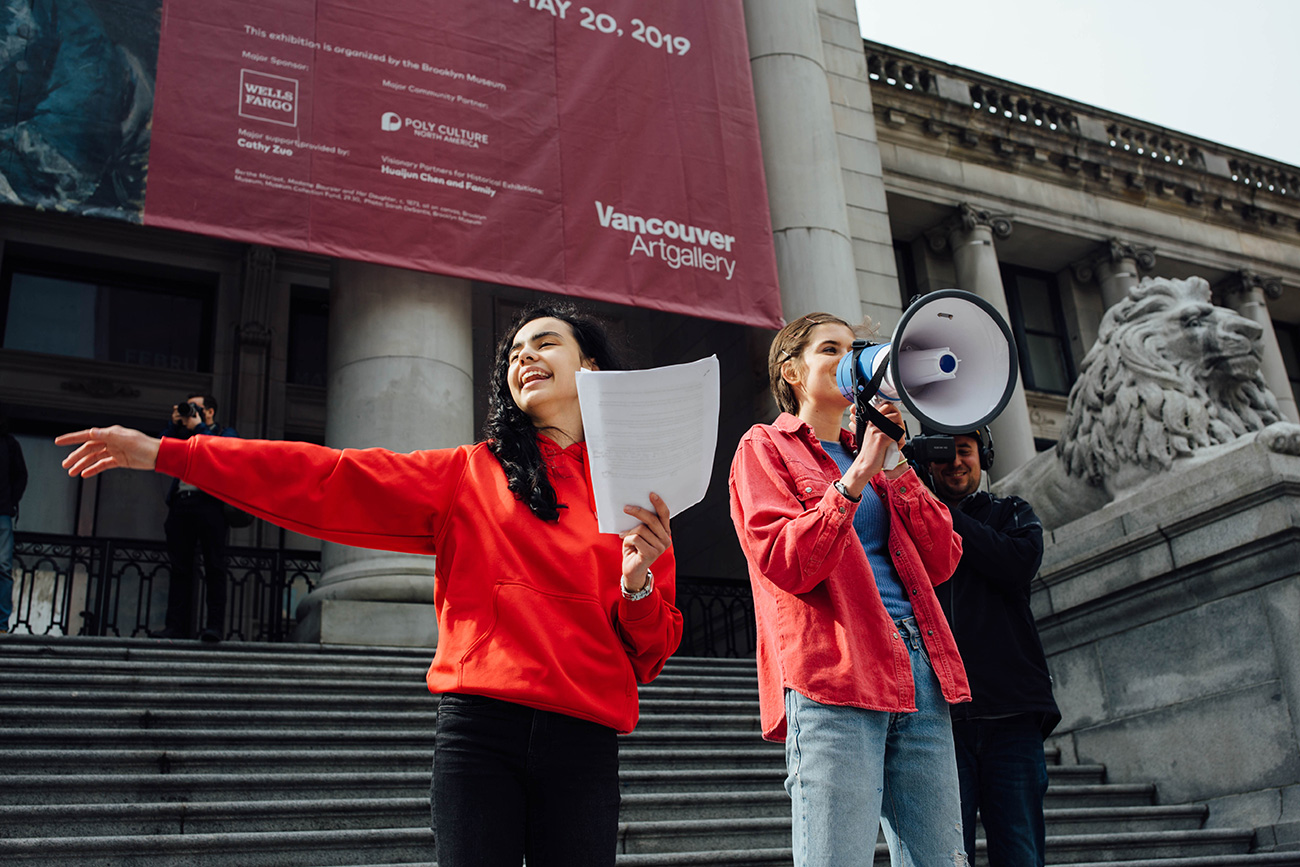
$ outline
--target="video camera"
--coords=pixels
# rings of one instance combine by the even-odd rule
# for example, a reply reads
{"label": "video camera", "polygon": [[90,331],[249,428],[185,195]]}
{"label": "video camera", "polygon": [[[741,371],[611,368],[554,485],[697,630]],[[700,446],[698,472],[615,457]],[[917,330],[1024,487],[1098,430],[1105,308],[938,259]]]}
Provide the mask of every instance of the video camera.
{"label": "video camera", "polygon": [[927,469],[930,463],[949,463],[955,460],[956,453],[954,436],[939,434],[937,435],[922,435],[914,437],[908,439],[902,450],[904,457],[914,464]]}

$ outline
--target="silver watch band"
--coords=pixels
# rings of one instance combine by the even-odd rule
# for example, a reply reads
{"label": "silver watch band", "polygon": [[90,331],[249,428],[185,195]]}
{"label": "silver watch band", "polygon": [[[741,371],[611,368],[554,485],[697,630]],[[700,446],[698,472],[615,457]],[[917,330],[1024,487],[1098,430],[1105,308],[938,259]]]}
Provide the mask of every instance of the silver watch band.
{"label": "silver watch band", "polygon": [[629,601],[638,601],[644,599],[650,595],[653,590],[654,578],[652,571],[647,569],[647,579],[645,584],[640,590],[633,592],[629,591],[620,579],[623,598]]}

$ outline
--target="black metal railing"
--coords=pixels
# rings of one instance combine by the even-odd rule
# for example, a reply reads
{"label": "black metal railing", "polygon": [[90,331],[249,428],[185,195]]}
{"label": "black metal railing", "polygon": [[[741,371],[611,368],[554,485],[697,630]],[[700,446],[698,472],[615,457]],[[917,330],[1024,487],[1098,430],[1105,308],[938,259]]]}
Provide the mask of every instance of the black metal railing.
{"label": "black metal railing", "polygon": [[704,579],[678,576],[676,605],[683,614],[684,630],[679,654],[689,656],[743,658],[754,657],[757,645],[754,605],[749,582],[721,579]]}
{"label": "black metal railing", "polygon": [[[170,565],[165,542],[28,533],[17,533],[14,558],[15,608],[10,631],[29,634],[146,637],[163,630]],[[227,547],[227,639],[274,642],[292,640],[297,603],[319,583],[320,555],[312,551]],[[754,656],[756,645],[754,610],[748,582],[679,576],[677,602],[684,619],[682,655],[741,658]]]}
{"label": "black metal railing", "polygon": [[[163,630],[170,565],[165,542],[27,533],[15,533],[15,608],[10,628],[13,633],[145,637]],[[317,583],[320,571],[319,554],[312,551],[227,547],[228,639],[275,642],[292,639],[297,604]]]}

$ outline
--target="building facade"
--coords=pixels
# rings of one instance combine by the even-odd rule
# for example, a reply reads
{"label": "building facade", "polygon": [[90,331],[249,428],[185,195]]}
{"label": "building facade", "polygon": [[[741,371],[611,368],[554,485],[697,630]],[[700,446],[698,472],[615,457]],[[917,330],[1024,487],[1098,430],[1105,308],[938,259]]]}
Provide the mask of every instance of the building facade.
{"label": "building facade", "polygon": [[[995,424],[999,474],[1015,468],[1059,436],[1066,395],[1106,308],[1143,274],[1205,277],[1218,298],[1265,327],[1266,374],[1289,419],[1297,419],[1293,384],[1300,378],[1300,169],[861,39],[852,0],[746,0],[745,13],[785,315],[788,319],[818,309],[872,320],[886,336],[913,295],[948,286],[974,291],[1006,315],[1019,344],[1021,378],[1009,408]],[[55,432],[117,422],[156,432],[186,393],[211,393],[221,406],[217,417],[247,437],[292,438],[350,447],[435,448],[471,441],[482,424],[491,350],[512,313],[540,293],[15,206],[0,207],[0,399],[28,456],[34,478],[18,526],[20,534],[161,541],[166,479],[124,473],[71,481],[59,470]],[[610,320],[638,365],[669,364],[717,353],[723,370],[720,439],[710,494],[673,527],[683,574],[702,581],[742,582],[746,570],[727,515],[725,476],[734,444],[748,426],[774,412],[766,393],[767,332],[702,319],[591,303]],[[389,623],[387,640],[404,643],[433,641],[431,562],[326,545],[319,578],[283,605],[304,640],[374,640],[373,622]],[[263,550],[317,551],[320,544],[258,522],[232,534],[232,544]]]}

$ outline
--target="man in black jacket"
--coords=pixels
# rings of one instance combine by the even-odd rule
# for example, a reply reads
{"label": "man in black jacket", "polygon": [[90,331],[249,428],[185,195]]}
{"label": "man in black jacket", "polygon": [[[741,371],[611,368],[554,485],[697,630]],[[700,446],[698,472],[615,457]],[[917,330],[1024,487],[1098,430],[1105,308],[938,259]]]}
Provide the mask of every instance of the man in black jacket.
{"label": "man in black jacket", "polygon": [[[207,609],[205,626],[197,635],[202,641],[213,643],[220,641],[225,631],[226,581],[225,555],[227,527],[223,503],[194,486],[173,480],[166,499],[169,509],[165,528],[171,568],[165,626],[159,637],[188,639],[194,637],[192,614],[194,586],[197,580],[194,567],[196,550],[203,555]],[[217,401],[210,395],[195,394],[187,397],[185,404],[173,406],[170,424],[161,432],[161,436],[185,439],[195,435],[238,436],[234,428],[221,426],[216,420]]]}
{"label": "man in black jacket", "polygon": [[985,832],[990,867],[1042,867],[1046,858],[1043,801],[1048,781],[1042,741],[1060,720],[1045,657],[1030,606],[1030,588],[1043,556],[1043,528],[1029,504],[1018,497],[995,497],[979,488],[983,472],[993,464],[992,442],[986,428],[954,436],[956,455],[951,462],[929,464],[933,490],[952,512],[954,530],[962,537],[963,555],[952,578],[936,590],[952,629],[970,681],[973,702],[952,707],[954,738],[960,782],[964,831],[968,857],[974,863],[975,819],[978,810]]}

